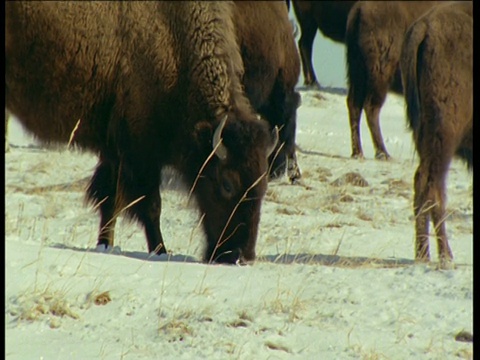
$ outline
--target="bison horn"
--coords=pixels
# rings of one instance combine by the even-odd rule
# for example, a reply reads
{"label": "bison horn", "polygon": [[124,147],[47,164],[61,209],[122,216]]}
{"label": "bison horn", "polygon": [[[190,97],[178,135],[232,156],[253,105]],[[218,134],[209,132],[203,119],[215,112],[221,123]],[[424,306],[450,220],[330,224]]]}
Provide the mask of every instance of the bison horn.
{"label": "bison horn", "polygon": [[267,157],[269,157],[275,149],[279,140],[279,131],[277,126],[276,125],[272,131],[272,138],[271,143],[267,149]]}
{"label": "bison horn", "polygon": [[225,125],[227,119],[227,115],[226,114],[215,131],[213,137],[213,148],[215,151],[215,153],[219,159],[223,161],[226,160],[228,153],[227,149],[224,144],[221,143],[222,139],[222,132]]}

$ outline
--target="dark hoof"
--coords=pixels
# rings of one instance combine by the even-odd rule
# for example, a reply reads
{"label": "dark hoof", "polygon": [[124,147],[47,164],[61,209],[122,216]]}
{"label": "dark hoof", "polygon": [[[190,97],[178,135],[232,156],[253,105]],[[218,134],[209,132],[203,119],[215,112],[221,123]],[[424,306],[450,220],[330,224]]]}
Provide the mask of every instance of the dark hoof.
{"label": "dark hoof", "polygon": [[317,91],[321,90],[321,88],[320,84],[316,81],[315,82],[307,84],[306,82],[304,85],[305,90],[308,90]]}
{"label": "dark hoof", "polygon": [[388,153],[380,152],[376,154],[375,157],[376,160],[386,161],[390,159],[390,155]]}
{"label": "dark hoof", "polygon": [[287,158],[287,175],[289,179],[291,184],[298,184],[302,176],[301,171],[296,159],[296,156],[291,156]]}
{"label": "dark hoof", "polygon": [[157,255],[167,254],[167,251],[164,244],[162,243],[158,245],[153,249],[149,249],[149,253]]}
{"label": "dark hoof", "polygon": [[416,256],[415,261],[416,264],[426,264],[430,262],[430,257],[428,256]]}
{"label": "dark hoof", "polygon": [[302,176],[299,168],[297,167],[297,168],[288,170],[288,177],[291,184],[298,184]]}
{"label": "dark hoof", "polygon": [[290,184],[295,185],[297,185],[301,183],[301,174],[298,174],[298,176],[289,177],[289,180]]}
{"label": "dark hoof", "polygon": [[440,261],[438,265],[438,269],[441,270],[453,270],[457,268],[455,264],[451,258],[442,258],[444,259],[440,259]]}

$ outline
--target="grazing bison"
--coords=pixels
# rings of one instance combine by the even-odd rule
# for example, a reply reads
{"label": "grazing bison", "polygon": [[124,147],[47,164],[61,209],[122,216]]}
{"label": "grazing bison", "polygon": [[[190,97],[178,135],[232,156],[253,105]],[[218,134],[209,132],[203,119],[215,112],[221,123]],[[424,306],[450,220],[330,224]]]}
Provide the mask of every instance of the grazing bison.
{"label": "grazing bison", "polygon": [[452,253],[448,243],[445,225],[446,179],[451,160],[455,155],[465,161],[469,169],[473,169],[473,145],[472,141],[473,127],[473,2],[466,1],[449,3],[437,6],[415,22],[406,34],[401,53],[400,64],[405,95],[408,124],[413,132],[413,138],[420,161],[414,177],[414,208],[416,236],[415,247],[415,258],[419,261],[429,261],[429,223],[431,217],[436,233],[440,263],[447,265],[452,259]]}
{"label": "grazing bison", "polygon": [[67,143],[72,136],[72,142],[81,148],[98,153],[99,162],[87,190],[87,198],[96,205],[100,213],[99,247],[113,246],[115,219],[121,210],[144,226],[149,251],[160,255],[166,251],[160,228],[161,197],[159,191],[162,167],[171,166],[178,170],[191,188],[203,217],[202,223],[207,242],[204,260],[229,263],[254,260],[261,205],[267,186],[268,157],[278,141],[278,132],[271,132],[267,122],[258,119],[243,91],[240,79],[243,69],[233,21],[234,4],[230,2],[10,2],[6,3],[5,86],[6,107],[40,140],[49,143]]}
{"label": "grazing bison", "polygon": [[280,130],[279,148],[272,153],[270,161],[271,166],[270,177],[276,178],[284,174],[286,167],[289,179],[293,184],[302,176],[296,160],[295,144],[296,124],[296,112],[300,102],[300,96],[295,90],[300,71],[300,61],[293,34],[293,27],[288,18],[288,12],[283,1],[236,1],[234,15],[236,31],[245,70],[242,82],[244,86],[246,94],[255,110],[273,126],[278,126]]}
{"label": "grazing bison", "polygon": [[344,43],[347,18],[350,10],[357,1],[305,1],[293,0],[292,3],[295,15],[301,30],[301,36],[298,42],[298,47],[300,51],[304,80],[304,84],[307,88],[320,89],[320,85],[317,80],[312,62],[312,52],[314,40],[318,29],[325,36],[336,42]]}
{"label": "grazing bison", "polygon": [[402,93],[401,79],[398,65],[403,38],[408,26],[421,15],[442,1],[359,1],[352,8],[348,16],[346,34],[346,55],[348,88],[347,103],[351,133],[352,158],[364,158],[360,137],[360,117],[364,108],[375,151],[375,159],[387,160],[390,156],[384,144],[379,122],[379,116],[380,110],[386,98],[387,92],[391,90],[397,93]]}

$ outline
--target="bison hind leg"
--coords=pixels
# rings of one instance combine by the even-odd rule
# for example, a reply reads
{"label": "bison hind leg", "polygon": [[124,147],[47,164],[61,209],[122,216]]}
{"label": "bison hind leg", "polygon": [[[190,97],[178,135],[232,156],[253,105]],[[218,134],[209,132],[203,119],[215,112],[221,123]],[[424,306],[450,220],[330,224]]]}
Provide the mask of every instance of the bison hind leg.
{"label": "bison hind leg", "polygon": [[420,262],[426,262],[430,261],[429,240],[429,232],[430,210],[427,203],[428,189],[427,179],[428,175],[422,170],[422,164],[420,164],[417,169],[414,178],[414,206],[415,228],[415,261]]}
{"label": "bison hind leg", "polygon": [[352,149],[351,158],[358,159],[362,159],[364,158],[362,146],[361,141],[360,129],[360,125],[361,117],[363,109],[364,98],[356,94],[358,93],[355,85],[351,84],[349,87],[347,97],[347,106],[349,119],[351,138],[351,147]]}
{"label": "bison hind leg", "polygon": [[453,268],[453,256],[448,240],[445,221],[446,221],[446,213],[445,208],[446,198],[445,194],[446,184],[445,176],[442,173],[435,181],[432,192],[434,193],[435,203],[431,211],[433,224],[436,234],[438,255],[441,268],[448,269]]}
{"label": "bison hind leg", "polygon": [[320,90],[321,87],[317,80],[312,61],[312,53],[314,41],[317,31],[317,25],[315,19],[310,14],[302,16],[302,21],[300,21],[301,33],[300,39],[298,41],[298,46],[300,54],[302,64],[302,68],[304,77],[304,85],[307,90]]}
{"label": "bison hind leg", "polygon": [[87,198],[100,212],[100,225],[97,243],[98,248],[103,247],[106,249],[109,247],[113,247],[114,241],[114,230],[116,221],[115,214],[116,192],[117,175],[118,173],[117,167],[113,164],[101,159],[98,165],[87,189]]}

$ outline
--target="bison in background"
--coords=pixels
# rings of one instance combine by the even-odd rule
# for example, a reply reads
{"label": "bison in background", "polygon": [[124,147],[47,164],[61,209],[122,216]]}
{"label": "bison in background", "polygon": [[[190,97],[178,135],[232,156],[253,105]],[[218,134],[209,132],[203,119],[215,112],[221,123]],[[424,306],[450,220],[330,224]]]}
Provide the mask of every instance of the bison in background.
{"label": "bison in background", "polygon": [[473,168],[473,2],[464,2],[453,2],[437,6],[415,22],[406,34],[401,53],[400,62],[403,83],[405,90],[406,112],[409,126],[413,132],[413,138],[420,161],[414,177],[415,253],[416,261],[430,261],[429,242],[429,223],[431,218],[436,234],[438,253],[441,266],[448,267],[453,258],[448,242],[445,223],[446,185],[446,178],[453,155],[465,161],[469,169]]}
{"label": "bison in background", "polygon": [[307,1],[291,0],[296,18],[301,30],[301,36],[298,42],[298,46],[301,57],[305,88],[320,89],[321,87],[316,77],[312,62],[312,52],[314,40],[318,29],[325,36],[336,42],[345,43],[345,33],[348,15],[352,7],[357,1]]}
{"label": "bison in background", "polygon": [[379,122],[379,114],[389,90],[402,94],[402,87],[399,66],[399,61],[402,43],[406,30],[417,18],[442,1],[359,1],[352,8],[348,16],[346,34],[346,53],[348,86],[347,103],[351,133],[352,158],[364,158],[360,136],[360,122],[362,111],[365,110],[367,121],[374,147],[376,159],[385,160],[390,157],[384,144]]}
{"label": "bison in background", "polygon": [[100,212],[99,248],[113,246],[115,219],[121,211],[144,226],[149,251],[160,255],[166,251],[160,228],[161,198],[159,190],[162,167],[171,166],[180,172],[192,191],[202,215],[202,223],[207,242],[204,260],[230,263],[254,260],[261,206],[267,185],[268,157],[276,145],[279,133],[270,131],[268,123],[258,119],[243,91],[240,79],[243,73],[241,55],[235,37],[233,2],[10,2],[6,2],[5,75],[5,105],[27,130],[45,143],[66,143],[71,139],[75,146],[98,154],[99,162],[87,191],[87,196]]}
{"label": "bison in background", "polygon": [[234,15],[236,31],[245,70],[242,80],[246,95],[254,108],[261,116],[269,122],[272,128],[276,126],[280,129],[279,145],[270,158],[270,178],[274,179],[284,175],[286,169],[290,182],[295,183],[300,179],[301,173],[296,158],[295,142],[296,132],[296,112],[300,102],[300,95],[295,90],[300,71],[300,61],[293,34],[293,28],[288,16],[288,11],[283,1],[236,1]]}

